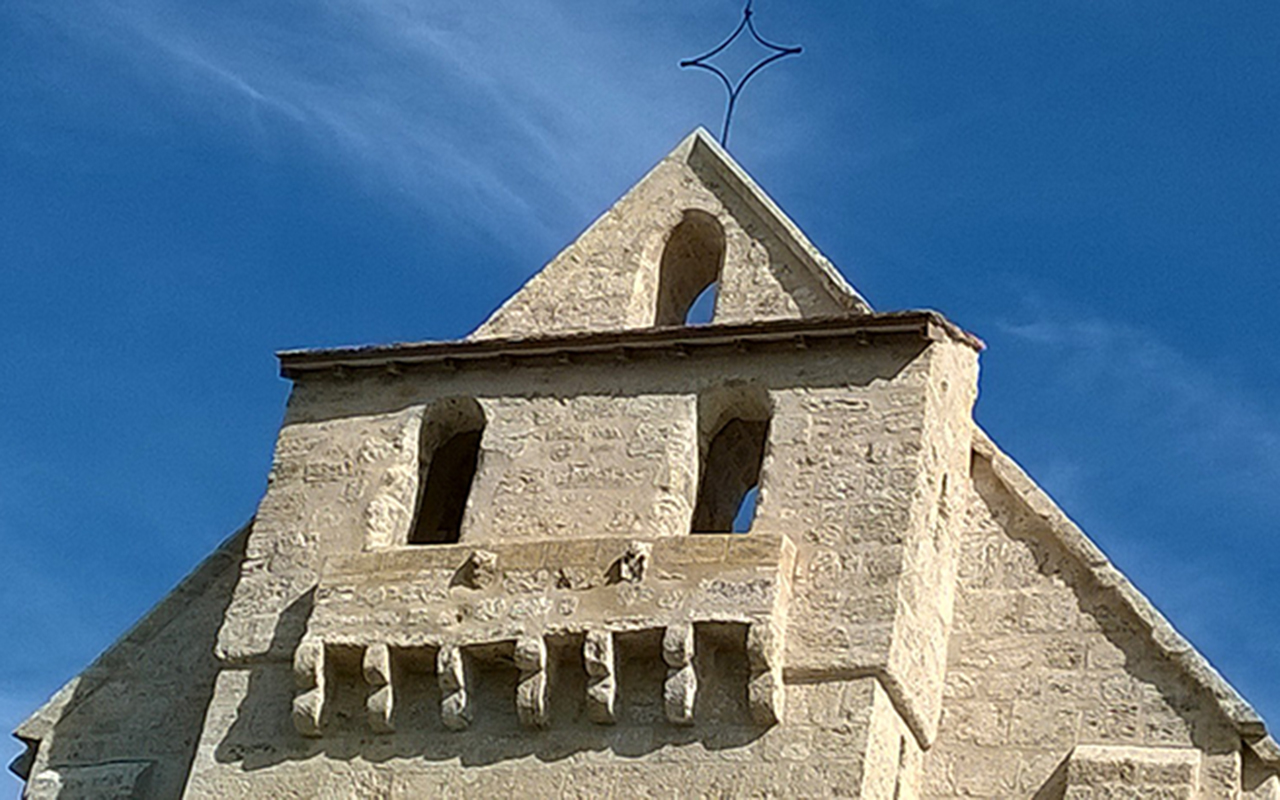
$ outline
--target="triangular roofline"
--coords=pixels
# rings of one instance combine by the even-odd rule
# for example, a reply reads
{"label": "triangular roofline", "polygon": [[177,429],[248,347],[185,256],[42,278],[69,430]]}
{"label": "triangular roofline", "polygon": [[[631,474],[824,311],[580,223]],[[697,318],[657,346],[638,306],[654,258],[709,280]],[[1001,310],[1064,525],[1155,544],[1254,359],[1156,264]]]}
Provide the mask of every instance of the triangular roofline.
{"label": "triangular roofline", "polygon": [[[563,256],[594,232],[665,166],[673,162],[686,162],[695,158],[718,178],[724,188],[744,205],[792,256],[801,271],[811,277],[814,288],[828,297],[841,314],[858,315],[873,312],[872,307],[775,202],[716,140],[704,127],[698,127],[686,136],[546,264],[531,276],[528,282],[506,299],[465,338],[473,340],[501,336],[491,330],[492,322],[501,319],[522,303],[526,290]],[[537,333],[525,333],[526,337],[537,337]]]}
{"label": "triangular roofline", "polygon": [[26,744],[28,750],[17,757],[9,766],[11,771],[26,780],[40,741],[47,738],[62,717],[83,703],[105,684],[115,672],[114,657],[126,648],[135,645],[140,646],[156,636],[188,607],[193,599],[201,596],[228,570],[238,570],[252,524],[251,520],[225,540],[185,576],[170,591],[87,666],[64,684],[42,705],[14,729],[13,736]]}
{"label": "triangular roofline", "polygon": [[704,127],[699,126],[678,145],[670,155],[698,151],[710,156],[710,162],[732,190],[756,212],[772,233],[782,241],[840,305],[851,312],[863,313],[872,311],[870,304],[844,277],[778,205]]}
{"label": "triangular roofline", "polygon": [[975,454],[989,461],[995,475],[1005,489],[1046,525],[1056,542],[1104,591],[1110,593],[1137,618],[1148,641],[1195,685],[1212,696],[1221,712],[1261,761],[1271,768],[1280,768],[1280,747],[1268,732],[1265,722],[1251,705],[1169,621],[1102,551],[1025,472],[1013,459],[998,448],[985,431],[975,424],[972,449]]}

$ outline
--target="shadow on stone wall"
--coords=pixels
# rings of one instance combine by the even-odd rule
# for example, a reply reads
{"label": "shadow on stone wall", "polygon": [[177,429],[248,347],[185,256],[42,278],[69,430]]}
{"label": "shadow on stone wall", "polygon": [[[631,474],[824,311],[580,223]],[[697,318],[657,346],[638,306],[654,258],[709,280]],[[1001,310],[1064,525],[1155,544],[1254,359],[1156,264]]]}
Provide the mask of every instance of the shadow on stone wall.
{"label": "shadow on stone wall", "polygon": [[1064,800],[1067,787],[1067,774],[1069,757],[1065,757],[1041,788],[1033,795],[1032,800]]}
{"label": "shadow on stone wall", "polygon": [[[360,649],[330,648],[324,735],[314,740],[298,735],[289,716],[295,691],[290,664],[275,662],[253,666],[235,721],[215,751],[217,761],[254,771],[286,762],[318,758],[380,762],[404,758],[477,766],[533,757],[545,762],[560,761],[579,753],[609,751],[618,756],[639,758],[663,749],[697,745],[709,752],[744,747],[761,737],[766,730],[750,722],[746,699],[745,625],[740,632],[710,631],[700,635],[695,665],[700,683],[694,726],[682,727],[665,721],[662,694],[667,669],[662,660],[660,629],[618,635],[618,722],[612,726],[591,723],[585,708],[586,678],[580,637],[549,638],[549,725],[543,730],[521,727],[515,705],[517,674],[508,646],[487,645],[472,652],[473,722],[466,731],[447,731],[441,720],[434,649],[421,647],[393,652],[393,684],[396,688],[395,733],[375,734],[365,719],[364,702],[370,692],[360,673]],[[299,600],[282,619],[280,648],[297,642],[305,603]]]}

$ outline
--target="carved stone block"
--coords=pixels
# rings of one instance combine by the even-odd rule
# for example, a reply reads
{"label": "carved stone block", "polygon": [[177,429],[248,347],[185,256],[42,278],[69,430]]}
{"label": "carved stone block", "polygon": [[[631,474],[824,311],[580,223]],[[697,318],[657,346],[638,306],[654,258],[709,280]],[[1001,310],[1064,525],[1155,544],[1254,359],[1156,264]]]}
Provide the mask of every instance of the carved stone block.
{"label": "carved stone block", "polygon": [[467,560],[459,571],[458,576],[459,583],[472,589],[479,590],[487,589],[497,583],[501,576],[498,566],[498,555],[490,550],[477,549],[470,554]]}
{"label": "carved stone block", "polygon": [[292,706],[292,718],[295,728],[301,735],[309,737],[319,737],[322,731],[322,720],[325,698],[325,653],[323,643],[318,641],[304,641],[297,648],[294,655],[293,669],[296,687],[300,691],[294,698]]}
{"label": "carved stone block", "polygon": [[750,626],[747,639],[747,653],[750,675],[748,686],[748,702],[753,721],[759,725],[768,726],[780,723],[784,714],[785,692],[782,673],[783,651],[783,636],[774,626],[766,623],[757,623]]}
{"label": "carved stone block", "polygon": [[369,725],[373,731],[380,733],[389,733],[395,731],[392,720],[394,697],[391,679],[390,650],[384,643],[366,647],[363,660],[363,672],[366,681],[372,689],[366,701]]}
{"label": "carved stone block", "polygon": [[442,697],[441,702],[441,716],[443,725],[451,730],[460,731],[468,728],[473,717],[469,693],[470,677],[467,659],[460,647],[450,645],[440,648],[437,657],[437,670],[438,682]]}
{"label": "carved stone block", "polygon": [[598,724],[612,724],[616,722],[616,712],[615,708],[617,691],[614,635],[608,631],[589,631],[585,637],[583,653],[585,667],[588,677],[586,696],[587,712],[589,719]]}
{"label": "carved stone block", "polygon": [[515,665],[521,671],[517,689],[517,711],[521,724],[529,728],[542,728],[548,725],[547,700],[548,679],[547,668],[547,655],[545,641],[539,636],[521,638],[516,644],[514,657]]}
{"label": "carved stone block", "polygon": [[664,688],[664,710],[669,722],[679,725],[692,725],[697,689],[697,679],[693,664],[694,650],[694,629],[692,624],[684,623],[666,627],[663,638],[663,657],[669,668]]}
{"label": "carved stone block", "polygon": [[648,542],[633,541],[629,545],[627,550],[622,557],[619,563],[620,578],[625,582],[638,583],[643,580],[651,556],[652,546]]}

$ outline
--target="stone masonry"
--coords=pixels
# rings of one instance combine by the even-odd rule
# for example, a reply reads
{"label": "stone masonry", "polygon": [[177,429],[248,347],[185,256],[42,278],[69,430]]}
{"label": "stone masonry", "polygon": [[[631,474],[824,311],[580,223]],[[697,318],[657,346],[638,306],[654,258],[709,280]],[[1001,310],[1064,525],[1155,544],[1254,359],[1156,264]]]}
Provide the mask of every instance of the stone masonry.
{"label": "stone masonry", "polygon": [[[281,371],[294,385],[258,513],[113,646],[16,730],[29,749],[14,765],[30,798],[168,797],[624,797],[1095,798],[1280,798],[1280,751],[1257,715],[973,421],[980,341],[933,312],[876,313],[708,134],[697,130],[465,340],[280,353]],[[686,325],[685,312],[708,287],[716,292],[711,324]]]}

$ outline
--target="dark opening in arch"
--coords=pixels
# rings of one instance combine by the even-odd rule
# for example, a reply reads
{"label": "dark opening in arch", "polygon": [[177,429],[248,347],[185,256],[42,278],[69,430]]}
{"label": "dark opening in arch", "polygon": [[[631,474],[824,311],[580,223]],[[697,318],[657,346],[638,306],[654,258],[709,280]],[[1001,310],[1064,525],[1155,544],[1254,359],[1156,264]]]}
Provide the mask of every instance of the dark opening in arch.
{"label": "dark opening in arch", "polygon": [[695,210],[688,210],[679,224],[671,231],[661,257],[654,326],[674,326],[687,324],[691,307],[702,292],[719,279],[725,252],[725,235],[721,223],[711,214]]}
{"label": "dark opening in arch", "polygon": [[477,403],[470,399],[451,399],[434,404],[425,414],[420,439],[419,493],[414,522],[409,534],[408,544],[454,543],[459,540],[468,497],[478,467],[484,423],[483,413]]}
{"label": "dark opening in arch", "polygon": [[723,533],[748,531],[755,512],[755,505],[769,424],[768,419],[752,421],[734,417],[727,422],[710,441],[702,466],[698,498],[693,518],[692,530],[696,533]]}

